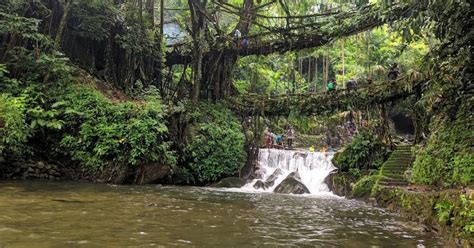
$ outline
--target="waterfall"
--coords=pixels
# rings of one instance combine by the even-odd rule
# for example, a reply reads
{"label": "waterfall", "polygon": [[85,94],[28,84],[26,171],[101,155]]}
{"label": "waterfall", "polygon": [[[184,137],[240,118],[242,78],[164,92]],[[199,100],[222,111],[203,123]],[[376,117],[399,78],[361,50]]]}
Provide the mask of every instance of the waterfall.
{"label": "waterfall", "polygon": [[[331,162],[334,153],[326,152],[311,152],[303,150],[291,150],[269,149],[260,149],[257,167],[255,173],[255,179],[243,186],[242,189],[263,191],[268,192],[273,192],[276,187],[292,172],[297,172],[299,175],[302,183],[307,187],[311,194],[326,193],[330,192],[327,186],[324,182],[324,179],[328,176],[330,172],[336,169]],[[262,188],[254,187],[259,180],[262,182],[273,182],[268,188]]]}

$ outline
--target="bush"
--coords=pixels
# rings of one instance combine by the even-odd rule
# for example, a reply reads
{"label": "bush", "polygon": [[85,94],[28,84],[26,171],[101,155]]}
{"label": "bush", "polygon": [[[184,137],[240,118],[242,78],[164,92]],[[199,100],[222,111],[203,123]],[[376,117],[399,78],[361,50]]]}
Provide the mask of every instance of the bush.
{"label": "bush", "polygon": [[[474,156],[472,153],[472,143],[474,136],[470,111],[466,109],[461,109],[455,121],[451,121],[447,118],[438,118],[432,122],[430,127],[432,131],[430,138],[426,146],[417,156],[414,164],[413,171],[412,180],[416,183],[441,186],[468,185],[471,183],[474,175]],[[467,116],[462,116],[463,112]]]}
{"label": "bush", "polygon": [[65,95],[57,104],[62,106],[62,116],[65,122],[65,131],[60,144],[60,151],[66,155],[70,155],[72,159],[91,169],[99,169],[108,165],[128,165],[133,166],[150,163],[159,163],[163,165],[175,165],[175,158],[166,141],[167,128],[164,122],[161,104],[156,100],[133,103],[113,103],[108,100],[97,91],[84,86],[74,86],[69,88]]}
{"label": "bush", "polygon": [[378,179],[378,175],[371,175],[369,176],[365,176],[363,177],[354,184],[352,192],[353,192],[353,197],[361,198],[370,196],[372,189],[376,183]]}
{"label": "bush", "polygon": [[31,133],[31,129],[26,122],[26,108],[23,97],[12,97],[6,94],[0,94],[0,157],[13,157],[20,156],[26,153],[28,150],[26,143]]}
{"label": "bush", "polygon": [[216,105],[204,103],[200,105],[198,110],[192,113],[191,122],[194,126],[190,137],[191,139],[186,149],[189,157],[189,170],[195,181],[201,183],[206,183],[213,182],[223,177],[237,174],[239,169],[243,166],[246,158],[246,154],[244,147],[245,137],[241,130],[241,125],[231,112],[221,105]]}
{"label": "bush", "polygon": [[337,153],[332,161],[335,166],[342,172],[348,171],[352,168],[363,169],[367,170],[370,169],[376,169],[380,167],[383,163],[385,159],[385,150],[383,145],[376,137],[376,136],[366,131],[364,131],[356,135],[343,151]]}

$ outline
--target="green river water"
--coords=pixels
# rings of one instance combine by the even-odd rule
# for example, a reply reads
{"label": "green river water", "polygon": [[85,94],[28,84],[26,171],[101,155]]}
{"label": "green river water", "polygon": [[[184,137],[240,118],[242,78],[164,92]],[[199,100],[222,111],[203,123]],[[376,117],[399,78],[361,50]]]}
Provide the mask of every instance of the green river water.
{"label": "green river water", "polygon": [[263,193],[249,193],[222,191],[213,189],[192,187],[144,186],[123,186],[66,182],[14,181],[0,182],[0,247],[443,247],[443,242],[433,234],[424,232],[417,224],[405,222],[397,215],[370,206],[362,202],[331,196],[300,196]]}

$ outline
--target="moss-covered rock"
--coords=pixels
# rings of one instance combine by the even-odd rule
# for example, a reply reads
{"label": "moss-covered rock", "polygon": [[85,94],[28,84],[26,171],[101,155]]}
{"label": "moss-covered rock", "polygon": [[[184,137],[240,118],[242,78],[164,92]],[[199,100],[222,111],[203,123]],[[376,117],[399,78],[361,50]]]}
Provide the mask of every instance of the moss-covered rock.
{"label": "moss-covered rock", "polygon": [[373,193],[378,204],[382,206],[399,212],[405,217],[412,221],[415,221],[424,224],[429,228],[436,231],[448,234],[451,239],[448,241],[454,245],[465,247],[472,247],[474,239],[474,194],[470,191],[464,193],[459,190],[434,191],[428,192],[410,191],[404,188],[384,187],[376,187]]}
{"label": "moss-covered rock", "polygon": [[345,196],[350,197],[352,194],[352,185],[357,181],[357,177],[351,173],[349,172],[333,172],[326,177],[325,182],[330,190],[331,191],[335,194],[341,196]]}
{"label": "moss-covered rock", "polygon": [[225,178],[216,183],[212,184],[211,187],[230,188],[239,188],[246,184],[246,181],[237,177],[229,177]]}
{"label": "moss-covered rock", "polygon": [[352,189],[352,197],[359,198],[368,198],[371,194],[373,188],[377,182],[377,181],[379,177],[378,175],[372,175],[368,176],[363,177],[355,183]]}

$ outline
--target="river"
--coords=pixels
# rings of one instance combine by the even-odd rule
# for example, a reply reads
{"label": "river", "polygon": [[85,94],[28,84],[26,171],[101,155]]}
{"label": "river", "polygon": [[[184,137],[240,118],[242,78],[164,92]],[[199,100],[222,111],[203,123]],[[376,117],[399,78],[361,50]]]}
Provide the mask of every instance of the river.
{"label": "river", "polygon": [[177,187],[153,185],[147,186],[122,186],[86,183],[26,181],[2,181],[0,185],[0,247],[185,247],[402,247],[443,247],[442,240],[431,233],[426,233],[416,224],[404,221],[398,216],[360,201],[350,200],[330,195],[310,196],[301,196],[265,193],[251,193],[220,191],[215,189],[191,187]]}

